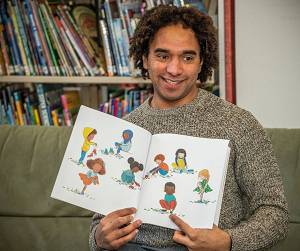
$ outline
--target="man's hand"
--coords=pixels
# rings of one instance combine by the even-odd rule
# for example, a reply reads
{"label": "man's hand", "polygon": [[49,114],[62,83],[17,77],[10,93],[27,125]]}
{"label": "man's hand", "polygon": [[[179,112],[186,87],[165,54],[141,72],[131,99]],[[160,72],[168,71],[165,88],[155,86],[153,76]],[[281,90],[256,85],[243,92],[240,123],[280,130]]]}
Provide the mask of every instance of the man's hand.
{"label": "man's hand", "polygon": [[231,239],[229,234],[214,225],[212,229],[195,229],[191,227],[177,216],[175,215],[170,215],[170,219],[183,231],[176,231],[172,239],[176,242],[185,245],[189,251],[209,251],[216,250],[229,251],[231,248]]}
{"label": "man's hand", "polygon": [[110,250],[114,250],[124,245],[131,240],[136,236],[138,230],[137,228],[141,225],[141,221],[139,220],[132,222],[133,218],[132,214],[136,213],[136,208],[126,208],[119,210],[115,211],[109,214],[102,219],[98,225],[95,235],[96,241],[98,247]]}

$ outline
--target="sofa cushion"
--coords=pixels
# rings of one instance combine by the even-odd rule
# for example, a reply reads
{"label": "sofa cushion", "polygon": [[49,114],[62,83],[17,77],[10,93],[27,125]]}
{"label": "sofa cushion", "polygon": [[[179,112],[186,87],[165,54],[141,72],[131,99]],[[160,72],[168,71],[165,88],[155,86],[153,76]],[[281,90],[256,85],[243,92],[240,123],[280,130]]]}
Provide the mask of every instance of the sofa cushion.
{"label": "sofa cushion", "polygon": [[300,129],[267,129],[267,132],[271,138],[272,143],[273,147],[280,169],[283,180],[284,187],[285,193],[288,203],[290,222],[296,223],[300,223],[300,202],[299,198],[300,190]]}
{"label": "sofa cushion", "polygon": [[1,165],[0,172],[0,182],[1,186],[0,193],[0,201],[3,202],[0,208],[0,215],[11,216],[92,216],[90,211],[53,199],[50,196],[66,147],[72,129],[67,127],[49,127],[27,126],[17,127],[1,126],[0,133],[0,161]]}
{"label": "sofa cushion", "polygon": [[35,250],[64,251],[66,250],[79,251],[89,250],[88,244],[89,226],[91,221],[90,217],[0,217],[0,231],[1,235],[0,240],[0,250],[6,250],[13,251],[26,250],[31,251]]}

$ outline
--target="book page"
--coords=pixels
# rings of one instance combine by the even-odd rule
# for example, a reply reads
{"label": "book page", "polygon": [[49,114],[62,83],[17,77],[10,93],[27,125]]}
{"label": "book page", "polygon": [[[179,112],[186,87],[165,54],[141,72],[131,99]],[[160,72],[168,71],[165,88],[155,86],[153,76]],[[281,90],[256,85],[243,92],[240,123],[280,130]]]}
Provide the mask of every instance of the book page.
{"label": "book page", "polygon": [[115,210],[127,207],[136,207],[138,195],[140,191],[140,186],[147,157],[147,152],[151,139],[151,134],[147,131],[133,124],[112,116],[84,106],[81,107],[69,141],[66,150],[51,196],[52,197],[105,215]]}
{"label": "book page", "polygon": [[197,228],[212,228],[216,213],[218,209],[219,194],[222,194],[222,179],[225,179],[225,172],[229,151],[228,140],[199,138],[181,135],[169,134],[153,135],[149,152],[141,191],[139,201],[138,211],[136,217],[144,222],[174,229],[178,229],[176,225],[169,219],[169,215],[172,213],[177,215],[192,227]]}

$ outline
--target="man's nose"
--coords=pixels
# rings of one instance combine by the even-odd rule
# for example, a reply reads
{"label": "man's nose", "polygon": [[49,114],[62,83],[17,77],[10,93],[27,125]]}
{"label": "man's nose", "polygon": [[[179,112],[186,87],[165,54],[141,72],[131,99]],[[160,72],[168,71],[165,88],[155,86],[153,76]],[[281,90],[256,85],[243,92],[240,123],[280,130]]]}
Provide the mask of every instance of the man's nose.
{"label": "man's nose", "polygon": [[167,72],[172,75],[180,75],[183,71],[182,63],[180,59],[177,57],[172,58],[168,63],[167,66]]}

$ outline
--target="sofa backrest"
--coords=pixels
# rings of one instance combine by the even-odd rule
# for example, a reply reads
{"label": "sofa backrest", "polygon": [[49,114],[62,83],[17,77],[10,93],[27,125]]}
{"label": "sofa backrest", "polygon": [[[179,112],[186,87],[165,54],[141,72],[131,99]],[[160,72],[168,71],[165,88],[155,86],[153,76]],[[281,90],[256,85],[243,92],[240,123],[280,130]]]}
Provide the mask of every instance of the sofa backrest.
{"label": "sofa backrest", "polygon": [[50,198],[51,193],[72,129],[67,127],[49,127],[27,126],[18,127],[0,126],[0,186],[0,199],[1,203],[0,210],[0,215],[11,216],[45,216],[49,217],[68,216],[90,216],[93,214],[87,210]]}
{"label": "sofa backrest", "polygon": [[[43,250],[88,250],[88,228],[93,212],[50,198],[51,193],[66,147],[72,128],[62,127],[48,127],[26,126],[18,127],[0,126],[0,232],[4,241],[0,241],[0,249],[18,250],[19,245],[26,250],[39,250],[43,246]],[[271,250],[296,250],[300,245],[300,202],[299,198],[300,190],[300,129],[266,129],[272,140],[274,150],[281,170],[285,191],[289,206],[290,226],[290,231],[287,239]],[[12,229],[16,229],[14,233],[19,237],[12,236]],[[53,229],[48,229],[51,224]],[[29,228],[28,233],[23,233]]]}

